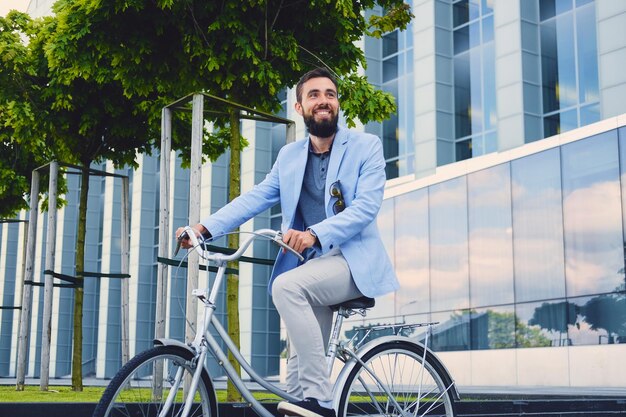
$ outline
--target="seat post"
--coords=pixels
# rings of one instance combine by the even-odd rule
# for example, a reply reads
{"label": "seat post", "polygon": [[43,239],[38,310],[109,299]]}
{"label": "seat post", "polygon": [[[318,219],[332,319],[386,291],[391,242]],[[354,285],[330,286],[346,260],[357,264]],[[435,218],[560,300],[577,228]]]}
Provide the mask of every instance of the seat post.
{"label": "seat post", "polygon": [[328,372],[331,373],[334,362],[336,355],[339,342],[340,333],[342,326],[343,321],[345,317],[347,317],[346,309],[344,307],[340,307],[337,311],[329,341],[328,351],[326,356],[327,358]]}

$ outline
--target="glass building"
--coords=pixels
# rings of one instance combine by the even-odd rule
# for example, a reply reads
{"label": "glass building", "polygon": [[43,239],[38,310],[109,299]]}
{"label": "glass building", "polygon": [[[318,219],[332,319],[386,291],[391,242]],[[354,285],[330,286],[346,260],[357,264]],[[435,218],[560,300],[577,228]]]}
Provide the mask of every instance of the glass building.
{"label": "glass building", "polygon": [[[368,63],[365,71],[372,83],[395,96],[399,111],[387,121],[361,127],[382,139],[386,161],[387,187],[378,222],[402,289],[379,300],[366,319],[350,319],[354,326],[407,322],[438,322],[430,341],[463,391],[472,387],[623,387],[626,349],[625,227],[626,223],[626,54],[626,2],[618,0],[412,0],[414,19],[406,30],[387,33],[380,39],[364,38],[362,44]],[[151,345],[154,325],[159,178],[158,157],[141,156],[138,171],[123,170],[131,179],[131,234],[143,238],[131,240],[131,355]],[[279,319],[266,290],[269,266],[240,264],[242,351],[263,375],[279,374],[283,344]],[[110,378],[120,366],[119,280],[98,280],[86,286],[84,358],[85,375]],[[21,294],[24,223],[0,224],[0,295],[4,308],[0,312],[0,376],[15,375],[18,316]],[[119,268],[119,185],[112,178],[94,178],[90,195],[88,260],[92,269],[115,273]],[[284,126],[245,121],[241,131],[251,144],[242,155],[242,190],[262,180],[285,141]],[[71,353],[71,290],[54,289],[51,377],[68,376]],[[203,168],[202,213],[213,212],[227,202],[228,154]],[[77,194],[71,190],[57,235],[57,266],[61,272],[72,274]],[[168,291],[167,335],[184,339],[185,277],[172,271]],[[186,223],[189,194],[188,174],[173,157],[171,180],[171,228]],[[28,375],[38,377],[41,333],[42,292],[34,291]],[[280,226],[278,207],[243,225],[242,230]],[[297,121],[298,138],[306,136],[304,125],[293,109],[295,92],[283,92],[283,116]],[[44,238],[39,238],[35,278],[43,280]],[[29,12],[34,15],[48,13],[51,1],[32,0]],[[255,257],[272,259],[276,249],[259,243],[252,252]],[[40,214],[38,236],[45,236],[45,218]]]}

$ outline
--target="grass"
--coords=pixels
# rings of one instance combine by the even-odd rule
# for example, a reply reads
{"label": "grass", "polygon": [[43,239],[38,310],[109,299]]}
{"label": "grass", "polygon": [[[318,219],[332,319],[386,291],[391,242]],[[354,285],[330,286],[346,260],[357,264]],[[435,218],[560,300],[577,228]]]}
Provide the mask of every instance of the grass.
{"label": "grass", "polygon": [[[80,402],[98,403],[106,387],[84,387],[83,392],[75,392],[68,386],[50,386],[48,391],[41,391],[38,386],[26,386],[24,391],[16,391],[15,386],[0,386],[0,402],[5,402],[26,403],[31,402],[35,403],[40,402],[69,402],[73,403]],[[276,401],[279,397],[267,392],[254,392],[255,398],[261,401],[267,400]],[[226,402],[226,392],[223,390],[216,391],[218,402]]]}
{"label": "grass", "polygon": [[38,386],[26,386],[24,391],[16,391],[15,386],[0,386],[0,402],[94,402],[98,402],[105,388],[106,387],[85,387],[82,392],[78,392],[72,391],[71,387],[67,386],[50,386],[48,391],[41,391]]}

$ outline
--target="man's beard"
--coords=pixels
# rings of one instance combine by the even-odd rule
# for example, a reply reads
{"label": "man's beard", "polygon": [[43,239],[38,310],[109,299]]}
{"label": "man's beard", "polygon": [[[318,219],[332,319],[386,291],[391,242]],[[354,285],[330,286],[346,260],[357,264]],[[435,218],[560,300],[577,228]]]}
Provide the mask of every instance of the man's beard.
{"label": "man's beard", "polygon": [[338,122],[338,113],[333,118],[329,119],[324,119],[321,121],[316,121],[313,114],[303,117],[306,126],[310,134],[317,137],[324,138],[330,137],[336,133]]}

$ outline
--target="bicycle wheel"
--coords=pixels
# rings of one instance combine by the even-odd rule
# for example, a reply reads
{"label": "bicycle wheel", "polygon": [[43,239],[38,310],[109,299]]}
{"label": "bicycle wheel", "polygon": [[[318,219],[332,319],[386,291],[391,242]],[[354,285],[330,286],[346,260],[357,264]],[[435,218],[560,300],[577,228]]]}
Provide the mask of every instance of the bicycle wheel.
{"label": "bicycle wheel", "polygon": [[[93,417],[141,416],[146,417],[151,416],[172,417],[179,416],[182,412],[186,396],[183,392],[184,380],[190,381],[195,368],[192,360],[194,356],[191,352],[184,348],[176,346],[159,346],[140,353],[123,366],[109,384],[95,410]],[[203,369],[195,395],[195,400],[188,416],[217,417],[217,402],[212,383],[206,371]],[[165,410],[166,400],[170,394],[175,398],[170,408]]]}
{"label": "bicycle wheel", "polygon": [[342,390],[338,411],[338,417],[370,415],[391,417],[398,416],[445,416],[450,417],[454,416],[454,392],[453,382],[437,362],[428,356],[433,354],[428,350],[424,361],[424,350],[423,346],[405,341],[390,341],[377,346],[365,354],[362,359],[364,366],[357,364],[347,378]]}

